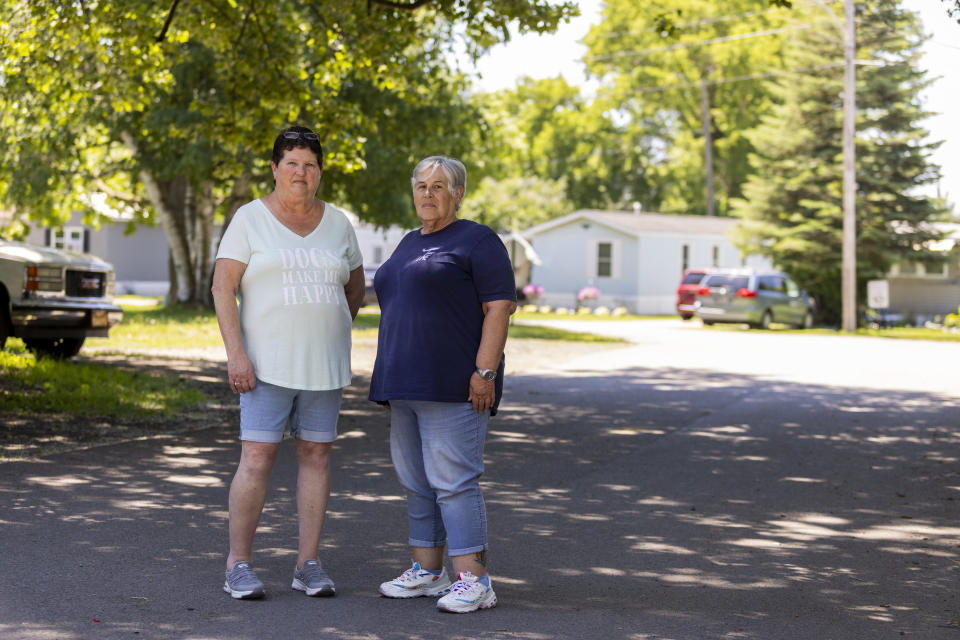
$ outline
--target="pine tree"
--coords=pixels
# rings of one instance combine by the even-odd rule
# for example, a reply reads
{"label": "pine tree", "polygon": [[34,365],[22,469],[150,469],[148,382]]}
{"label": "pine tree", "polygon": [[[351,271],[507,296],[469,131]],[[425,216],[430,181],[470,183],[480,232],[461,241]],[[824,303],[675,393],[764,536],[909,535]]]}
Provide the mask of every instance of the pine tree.
{"label": "pine tree", "polygon": [[[843,45],[836,24],[810,13],[811,28],[800,31],[787,52],[788,68],[795,70],[789,79],[777,78],[777,92],[781,101],[768,118],[748,135],[757,152],[750,158],[755,172],[744,188],[744,198],[736,202],[733,210],[742,220],[738,240],[741,250],[768,255],[778,267],[792,274],[819,302],[823,323],[837,324],[841,308]],[[857,5],[857,182],[856,203],[858,300],[863,300],[867,280],[882,277],[893,263],[902,259],[936,261],[938,257],[926,247],[941,236],[931,223],[944,219],[947,213],[943,202],[920,194],[918,189],[939,179],[939,168],[929,162],[930,153],[939,143],[926,141],[927,131],[919,124],[925,116],[918,93],[930,82],[917,66],[922,35],[918,16],[901,8],[898,0],[871,0]]]}

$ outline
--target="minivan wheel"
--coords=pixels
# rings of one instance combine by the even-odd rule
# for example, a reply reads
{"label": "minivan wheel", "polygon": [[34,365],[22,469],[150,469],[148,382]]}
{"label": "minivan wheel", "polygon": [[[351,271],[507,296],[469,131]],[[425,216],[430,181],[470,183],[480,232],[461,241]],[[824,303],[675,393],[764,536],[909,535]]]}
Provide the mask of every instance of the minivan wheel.
{"label": "minivan wheel", "polygon": [[763,314],[759,323],[755,327],[764,330],[769,330],[772,322],[772,313],[768,310],[763,312]]}
{"label": "minivan wheel", "polygon": [[800,329],[812,329],[814,320],[811,312],[807,311],[801,323],[798,327]]}

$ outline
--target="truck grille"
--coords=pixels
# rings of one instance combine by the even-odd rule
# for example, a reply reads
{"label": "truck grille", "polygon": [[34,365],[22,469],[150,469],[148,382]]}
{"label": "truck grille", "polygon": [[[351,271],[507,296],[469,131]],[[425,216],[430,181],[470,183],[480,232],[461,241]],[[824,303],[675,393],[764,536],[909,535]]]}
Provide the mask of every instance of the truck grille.
{"label": "truck grille", "polygon": [[86,297],[91,298],[104,296],[105,286],[105,274],[98,272],[67,270],[66,275],[66,295],[69,297]]}

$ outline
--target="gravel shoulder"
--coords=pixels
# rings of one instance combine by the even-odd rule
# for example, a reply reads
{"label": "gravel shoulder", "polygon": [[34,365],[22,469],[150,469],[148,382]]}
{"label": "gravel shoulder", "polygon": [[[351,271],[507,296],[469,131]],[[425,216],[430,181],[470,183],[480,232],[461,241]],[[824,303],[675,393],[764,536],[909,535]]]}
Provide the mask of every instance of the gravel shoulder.
{"label": "gravel shoulder", "polygon": [[[85,418],[57,411],[28,415],[9,413],[0,408],[0,462],[43,458],[53,454],[140,439],[237,424],[239,419],[238,399],[226,386],[225,358],[222,348],[122,353],[84,350],[76,360],[101,364],[154,375],[174,377],[202,391],[208,398],[207,402],[174,418],[162,417],[139,420]],[[506,347],[507,374],[545,372],[578,357],[595,354],[600,351],[622,349],[626,344],[599,344],[537,340],[511,340]],[[352,351],[354,379],[344,394],[343,411],[353,416],[364,416],[371,405],[365,398],[376,352],[376,338],[356,338]],[[0,389],[5,382],[0,377]]]}

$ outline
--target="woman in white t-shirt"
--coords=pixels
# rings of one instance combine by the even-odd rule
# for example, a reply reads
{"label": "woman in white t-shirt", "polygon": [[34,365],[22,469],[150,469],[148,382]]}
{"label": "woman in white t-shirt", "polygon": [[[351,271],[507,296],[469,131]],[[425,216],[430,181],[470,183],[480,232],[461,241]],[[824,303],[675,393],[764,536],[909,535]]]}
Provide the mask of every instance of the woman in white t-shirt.
{"label": "woman in white t-shirt", "polygon": [[336,431],[342,389],[351,382],[350,356],[352,323],[365,296],[362,259],[353,227],[342,212],[315,197],[322,173],[323,151],[316,134],[303,127],[290,127],[281,132],[275,141],[271,165],[275,182],[274,191],[239,208],[225,231],[218,251],[213,281],[213,298],[227,357],[228,382],[234,392],[240,394],[242,454],[229,494],[229,547],[224,588],[234,598],[260,598],[265,590],[251,567],[253,539],[266,496],[269,477],[286,427],[297,441],[299,546],[292,587],[312,596],[331,596],[335,586],[319,564],[318,550],[330,489],[330,454]]}

